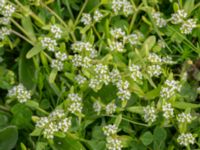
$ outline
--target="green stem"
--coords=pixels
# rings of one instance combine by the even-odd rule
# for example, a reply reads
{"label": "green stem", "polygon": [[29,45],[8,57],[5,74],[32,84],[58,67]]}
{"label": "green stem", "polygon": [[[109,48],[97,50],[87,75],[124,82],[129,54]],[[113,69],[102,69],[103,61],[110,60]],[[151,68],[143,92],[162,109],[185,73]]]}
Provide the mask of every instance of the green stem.
{"label": "green stem", "polygon": [[30,37],[29,36],[29,35],[20,24],[18,24],[15,20],[11,19],[11,22],[17,27],[30,39],[32,38]]}
{"label": "green stem", "polygon": [[70,16],[72,19],[73,20],[74,20],[74,16],[70,7],[70,5],[68,1],[68,0],[66,1],[66,5],[69,12]]}
{"label": "green stem", "polygon": [[79,13],[77,18],[76,19],[74,25],[74,29],[78,23],[83,12],[88,2],[88,0],[85,0],[85,1]]}
{"label": "green stem", "polygon": [[9,112],[10,114],[10,109],[4,106],[0,105],[0,110],[4,111],[5,112]]}
{"label": "green stem", "polygon": [[23,10],[29,14],[30,14],[31,18],[32,17],[39,23],[43,26],[45,25],[45,24],[34,12],[29,9],[25,7],[17,0],[15,0],[15,1]]}
{"label": "green stem", "polygon": [[[134,121],[130,120],[126,118],[122,117],[122,120],[129,122],[133,124],[147,127],[150,125],[146,124],[145,124]],[[105,115],[111,117],[116,118],[118,116],[112,115]]]}
{"label": "green stem", "polygon": [[43,3],[41,3],[43,7],[44,7],[53,15],[61,22],[59,23],[62,23],[65,28],[68,28],[67,24],[64,22],[62,18],[59,18],[61,17],[57,15],[53,10]]}
{"label": "green stem", "polygon": [[100,34],[99,34],[94,25],[92,27],[95,33],[99,39],[100,41],[101,37]]}
{"label": "green stem", "polygon": [[26,41],[32,45],[34,45],[34,43],[27,38],[21,34],[13,30],[11,32],[21,38]]}

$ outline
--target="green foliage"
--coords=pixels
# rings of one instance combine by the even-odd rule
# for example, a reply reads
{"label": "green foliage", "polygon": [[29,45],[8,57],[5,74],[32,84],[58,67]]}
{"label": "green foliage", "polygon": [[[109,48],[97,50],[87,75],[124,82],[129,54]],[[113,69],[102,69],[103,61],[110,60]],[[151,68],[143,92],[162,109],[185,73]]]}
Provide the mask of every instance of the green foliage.
{"label": "green foliage", "polygon": [[0,3],[0,130],[0,150],[107,150],[120,149],[129,150],[179,150],[183,149],[192,150],[200,149],[200,138],[199,99],[200,89],[199,85],[200,77],[200,23],[200,4],[199,0],[85,0],[10,0]]}

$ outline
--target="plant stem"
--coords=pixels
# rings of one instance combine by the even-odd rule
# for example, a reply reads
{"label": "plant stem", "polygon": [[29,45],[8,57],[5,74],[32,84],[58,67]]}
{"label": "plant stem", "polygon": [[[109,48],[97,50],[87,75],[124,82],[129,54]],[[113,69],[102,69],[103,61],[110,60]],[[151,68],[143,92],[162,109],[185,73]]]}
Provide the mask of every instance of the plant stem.
{"label": "plant stem", "polygon": [[85,1],[79,13],[77,18],[76,19],[74,25],[74,29],[78,23],[83,12],[88,2],[88,0],[85,0]]}
{"label": "plant stem", "polygon": [[23,39],[32,45],[34,45],[34,43],[24,36],[16,31],[12,30],[11,32],[19,37]]}
{"label": "plant stem", "polygon": [[70,16],[72,19],[73,20],[74,20],[74,16],[70,7],[69,1],[67,0],[66,3],[67,8],[69,12]]}

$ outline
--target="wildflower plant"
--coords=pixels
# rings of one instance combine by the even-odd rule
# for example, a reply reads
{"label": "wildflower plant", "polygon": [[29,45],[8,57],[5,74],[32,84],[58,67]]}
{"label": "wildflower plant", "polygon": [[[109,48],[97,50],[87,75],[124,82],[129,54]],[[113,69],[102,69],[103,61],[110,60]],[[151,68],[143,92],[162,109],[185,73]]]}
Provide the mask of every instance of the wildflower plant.
{"label": "wildflower plant", "polygon": [[200,2],[196,0],[168,0],[164,1],[148,0],[62,0],[55,1],[28,0],[0,0],[0,149],[5,150],[17,149],[49,150],[53,149],[58,150],[131,150],[136,149],[147,150],[184,149],[191,150],[200,148],[199,96],[200,92],[199,84],[200,78],[199,51],[200,31],[199,26],[200,14]]}

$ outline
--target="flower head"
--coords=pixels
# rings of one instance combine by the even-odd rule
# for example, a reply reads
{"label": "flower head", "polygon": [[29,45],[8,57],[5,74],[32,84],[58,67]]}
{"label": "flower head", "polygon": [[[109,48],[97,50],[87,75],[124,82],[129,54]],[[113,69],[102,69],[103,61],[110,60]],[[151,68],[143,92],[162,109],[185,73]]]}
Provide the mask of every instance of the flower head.
{"label": "flower head", "polygon": [[190,133],[182,133],[182,134],[178,136],[177,140],[180,145],[187,146],[190,144],[194,144],[195,142],[195,137]]}

